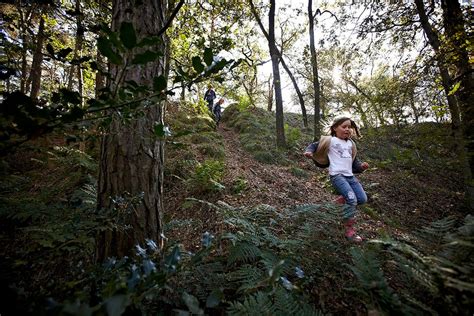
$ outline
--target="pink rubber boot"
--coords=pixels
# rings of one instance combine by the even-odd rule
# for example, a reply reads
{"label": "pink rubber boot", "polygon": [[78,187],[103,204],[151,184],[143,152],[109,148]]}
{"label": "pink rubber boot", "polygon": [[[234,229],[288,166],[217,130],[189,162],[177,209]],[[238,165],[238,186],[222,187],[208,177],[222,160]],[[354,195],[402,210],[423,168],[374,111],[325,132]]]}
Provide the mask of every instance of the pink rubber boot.
{"label": "pink rubber boot", "polygon": [[362,238],[356,234],[356,232],[354,228],[355,220],[354,218],[347,220],[344,222],[345,230],[345,234],[346,238],[350,240],[350,241],[357,242],[357,243],[362,242]]}
{"label": "pink rubber boot", "polygon": [[333,200],[334,203],[342,205],[345,204],[346,201],[345,200],[344,196],[340,195],[336,197],[337,198]]}

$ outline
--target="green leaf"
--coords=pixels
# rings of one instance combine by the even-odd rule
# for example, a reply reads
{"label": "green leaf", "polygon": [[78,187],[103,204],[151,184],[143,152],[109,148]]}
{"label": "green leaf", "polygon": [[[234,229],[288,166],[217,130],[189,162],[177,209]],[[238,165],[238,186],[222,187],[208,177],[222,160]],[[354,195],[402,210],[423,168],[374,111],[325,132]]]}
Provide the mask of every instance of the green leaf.
{"label": "green leaf", "polygon": [[[171,134],[168,126],[166,126],[160,123],[154,125],[154,133],[157,137],[161,138],[165,136],[171,136]],[[177,254],[178,258],[177,260],[179,260],[179,256],[181,255]]]}
{"label": "green leaf", "polygon": [[161,76],[155,77],[153,79],[153,87],[155,92],[163,91],[166,87],[167,84],[166,79],[163,75],[159,75]]}
{"label": "green leaf", "polygon": [[460,87],[461,82],[459,82],[461,81],[457,82],[449,92],[448,95],[452,95],[455,94]]}
{"label": "green leaf", "polygon": [[130,303],[128,296],[124,295],[116,295],[107,299],[105,302],[106,309],[109,316],[119,316],[123,314],[125,312],[126,308]]}
{"label": "green leaf", "polygon": [[184,292],[182,296],[183,300],[191,313],[194,314],[198,315],[202,315],[205,313],[204,312],[199,306],[199,302],[197,298],[196,297],[185,292]]}
{"label": "green leaf", "polygon": [[77,105],[81,103],[81,98],[79,93],[74,91],[69,90],[64,88],[63,88],[59,91],[61,94],[61,99],[67,103],[69,103]]}
{"label": "green leaf", "polygon": [[48,53],[54,57],[55,57],[55,53],[54,49],[50,43],[49,42],[46,46],[46,51],[47,49]]}
{"label": "green leaf", "polygon": [[123,63],[122,57],[113,50],[112,47],[111,42],[107,38],[100,36],[97,41],[98,48],[102,55],[103,55],[108,58],[111,63],[116,64],[118,65]]}
{"label": "green leaf", "polygon": [[68,54],[72,52],[72,48],[66,47],[68,48],[66,48],[59,50],[57,54],[58,58],[62,59],[63,58],[67,57]]}
{"label": "green leaf", "polygon": [[199,56],[195,56],[192,58],[192,62],[194,70],[198,73],[200,73],[204,70],[204,66],[201,61],[201,58]]}
{"label": "green leaf", "polygon": [[221,59],[216,63],[211,66],[206,72],[206,74],[210,74],[217,73],[230,63],[232,61],[228,61],[225,59]]}
{"label": "green leaf", "polygon": [[104,33],[105,32],[108,36],[109,40],[113,46],[115,46],[119,51],[123,51],[124,49],[123,44],[119,38],[117,32],[114,32],[110,30],[107,26],[103,26]]}
{"label": "green leaf", "polygon": [[126,48],[131,49],[135,47],[137,43],[137,39],[135,31],[132,23],[126,22],[122,22],[120,28],[120,38],[123,44]]}
{"label": "green leaf", "polygon": [[214,290],[213,290],[207,298],[206,301],[206,307],[209,308],[213,308],[218,306],[224,297],[222,290],[218,289]]}
{"label": "green leaf", "polygon": [[132,60],[132,64],[146,64],[146,63],[155,61],[161,54],[162,53],[153,52],[149,50],[146,51],[146,52],[135,55],[134,59]]}
{"label": "green leaf", "polygon": [[[165,262],[164,263],[169,272],[173,272],[176,271],[177,267],[178,264],[181,258],[181,253],[179,247],[180,246],[175,246],[173,249],[172,253],[165,258]],[[158,126],[160,125],[162,124],[158,124]]]}
{"label": "green leaf", "polygon": [[153,46],[154,45],[160,44],[162,41],[160,37],[154,36],[148,36],[141,40],[137,45],[137,47]]}
{"label": "green leaf", "polygon": [[212,64],[213,60],[213,53],[211,48],[206,48],[204,52],[204,59],[205,63],[209,66]]}

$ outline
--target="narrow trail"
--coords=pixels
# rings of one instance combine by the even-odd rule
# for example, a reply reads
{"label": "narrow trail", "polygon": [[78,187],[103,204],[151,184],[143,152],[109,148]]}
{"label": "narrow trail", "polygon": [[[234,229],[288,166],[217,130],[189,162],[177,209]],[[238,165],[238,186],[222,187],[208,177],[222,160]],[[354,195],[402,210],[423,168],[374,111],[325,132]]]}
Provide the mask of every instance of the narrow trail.
{"label": "narrow trail", "polygon": [[[311,174],[311,177],[306,179],[297,177],[293,175],[288,167],[261,163],[257,161],[241,147],[237,134],[230,128],[224,125],[219,128],[219,132],[223,136],[226,155],[225,161],[226,171],[224,177],[224,185],[231,187],[235,184],[236,179],[240,178],[247,181],[246,190],[240,194],[236,195],[227,194],[222,199],[227,203],[238,206],[254,206],[260,204],[268,204],[279,209],[299,204],[318,203],[329,201],[334,197],[328,190],[323,188],[320,183],[313,181],[316,174]],[[303,161],[303,157],[301,164],[312,163],[309,161]],[[306,169],[306,165],[301,167]]]}

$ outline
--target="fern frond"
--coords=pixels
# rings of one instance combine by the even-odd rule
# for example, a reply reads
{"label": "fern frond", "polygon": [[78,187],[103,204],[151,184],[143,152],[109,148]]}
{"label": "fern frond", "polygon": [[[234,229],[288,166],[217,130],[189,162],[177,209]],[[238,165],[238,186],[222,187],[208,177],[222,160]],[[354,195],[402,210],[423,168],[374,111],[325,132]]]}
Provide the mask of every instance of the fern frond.
{"label": "fern frond", "polygon": [[83,202],[86,204],[92,205],[96,205],[97,203],[97,198],[98,194],[97,190],[97,186],[92,184],[85,184],[81,190],[85,195],[84,199],[83,197]]}
{"label": "fern frond", "polygon": [[312,316],[323,315],[320,311],[315,310],[312,306],[302,300],[293,293],[295,292],[288,291],[280,287],[275,290],[274,296],[274,300],[276,309],[277,310],[276,315],[285,315]]}
{"label": "fern frond", "polygon": [[243,302],[231,302],[229,307],[227,310],[228,315],[237,316],[246,316],[253,315],[257,316],[268,315],[275,315],[274,305],[271,299],[267,293],[262,292],[258,292],[254,294],[246,297]]}
{"label": "fern frond", "polygon": [[251,243],[245,241],[237,243],[230,248],[227,262],[229,266],[239,262],[254,262],[261,256],[262,252],[259,247]]}
{"label": "fern frond", "polygon": [[294,269],[296,265],[297,265],[293,259],[288,258],[282,261],[282,259],[273,253],[269,251],[262,251],[261,257],[261,261],[267,272],[268,271],[273,270],[275,266],[278,266],[280,271],[284,275],[289,275],[294,273]]}
{"label": "fern frond", "polygon": [[256,266],[246,264],[241,267],[237,270],[233,271],[227,275],[229,282],[239,285],[238,286],[237,292],[246,292],[250,290],[254,290],[260,286],[262,280],[266,278],[266,274],[263,270]]}
{"label": "fern frond", "polygon": [[447,235],[452,230],[456,223],[456,218],[449,216],[433,222],[428,226],[424,227],[418,231],[416,235],[421,239],[423,243],[429,247],[428,249],[433,249],[437,248],[444,242]]}
{"label": "fern frond", "polygon": [[377,255],[372,251],[362,251],[356,248],[351,248],[351,254],[353,258],[353,265],[349,267],[353,272],[367,294],[371,299],[374,306],[380,306],[381,310],[397,312],[401,310],[402,305],[399,298],[388,284],[385,278]]}
{"label": "fern frond", "polygon": [[436,284],[434,282],[432,274],[428,272],[426,265],[422,264],[422,262],[408,259],[404,256],[394,251],[389,252],[394,256],[395,260],[401,271],[402,271],[409,277],[425,288],[430,292],[436,296],[438,291]]}
{"label": "fern frond", "polygon": [[446,237],[446,243],[442,252],[441,251],[441,256],[459,265],[463,265],[467,269],[466,273],[471,275],[472,278],[474,271],[474,216],[469,214],[466,217],[462,226],[460,226],[457,230]]}

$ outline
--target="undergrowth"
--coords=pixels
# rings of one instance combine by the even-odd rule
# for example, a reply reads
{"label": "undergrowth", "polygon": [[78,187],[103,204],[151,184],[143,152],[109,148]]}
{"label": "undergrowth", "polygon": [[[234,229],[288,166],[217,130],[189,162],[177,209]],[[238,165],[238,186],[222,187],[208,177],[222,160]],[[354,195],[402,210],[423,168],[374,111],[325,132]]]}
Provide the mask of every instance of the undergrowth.
{"label": "undergrowth", "polygon": [[[380,237],[360,245],[351,244],[344,239],[340,222],[340,209],[334,205],[309,204],[292,206],[282,210],[263,204],[253,207],[234,207],[223,202],[211,203],[201,199],[187,198],[187,206],[192,212],[203,205],[219,214],[219,232],[202,232],[199,248],[186,249],[175,240],[168,240],[161,250],[152,239],[136,247],[136,256],[110,259],[99,265],[92,263],[96,232],[121,227],[126,230],[123,205],[139,202],[140,197],[129,197],[130,201],[109,210],[95,211],[97,164],[91,156],[73,147],[59,146],[55,149],[28,151],[27,161],[12,157],[1,162],[0,209],[3,269],[10,273],[0,280],[10,293],[6,298],[13,304],[12,310],[26,314],[59,314],[88,315],[153,314],[308,315],[352,313],[413,315],[418,314],[471,315],[474,308],[474,269],[472,251],[474,228],[473,216],[467,215],[461,223],[457,217],[446,217],[420,227],[410,235]],[[170,115],[169,120],[173,136],[167,139],[166,177],[182,183],[187,196],[203,196],[223,189],[220,183],[224,170],[223,142],[208,113],[190,105]],[[231,106],[225,111],[224,120],[239,131],[242,146],[263,163],[290,164],[289,171],[303,181],[309,174],[289,161],[293,152],[303,149],[311,131],[297,128],[301,122],[290,117],[285,128],[289,146],[288,151],[278,151],[275,145],[273,116],[258,109],[246,109]],[[446,147],[433,144],[425,147],[421,137],[429,137],[428,129],[423,135],[403,137],[397,136],[377,147],[376,141],[381,135],[368,132],[360,145],[361,156],[386,171],[396,171],[408,191],[417,189],[418,178],[444,163],[435,160],[444,154],[449,162],[453,157]],[[197,220],[187,218],[168,222],[166,226],[182,232],[195,228]],[[247,179],[237,178],[229,189],[232,194],[240,194],[248,189]],[[387,199],[386,189],[375,185],[370,191],[384,193],[380,199]],[[457,168],[450,164],[447,170],[454,172]],[[452,182],[446,181],[447,192]],[[434,133],[432,137],[445,137]]]}

